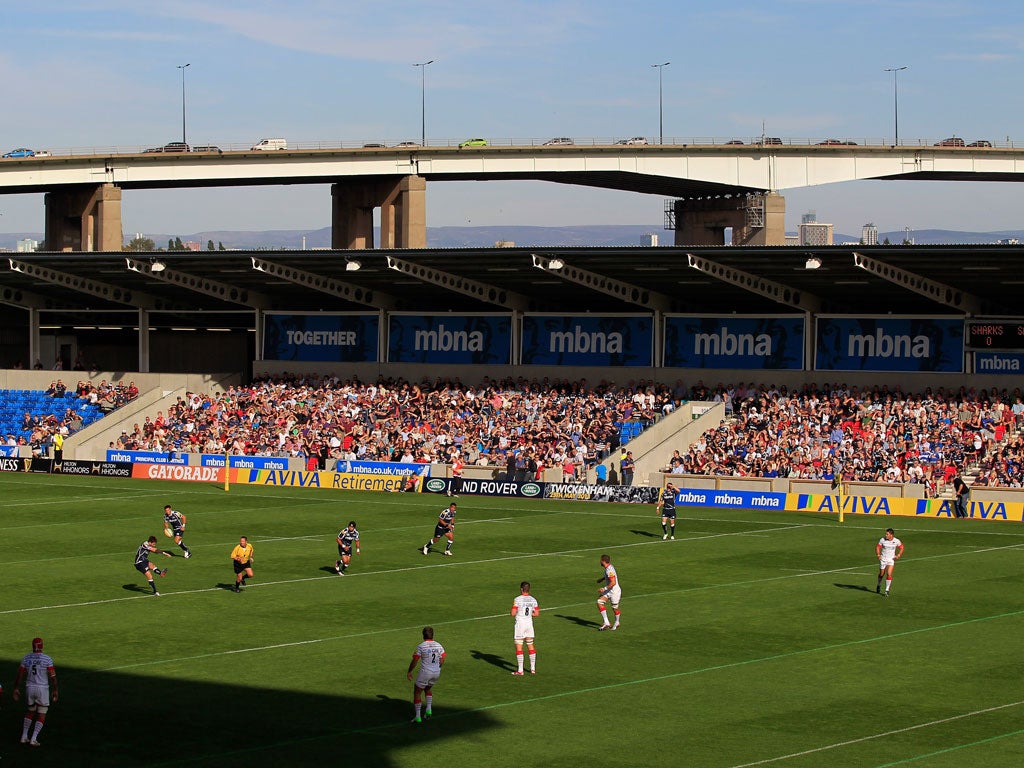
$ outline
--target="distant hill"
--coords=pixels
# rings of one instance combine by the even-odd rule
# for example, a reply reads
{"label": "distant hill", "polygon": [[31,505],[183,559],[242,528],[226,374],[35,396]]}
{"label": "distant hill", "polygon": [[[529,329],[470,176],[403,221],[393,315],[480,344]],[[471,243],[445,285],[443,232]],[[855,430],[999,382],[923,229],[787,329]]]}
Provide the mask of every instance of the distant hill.
{"label": "distant hill", "polygon": [[[427,227],[428,248],[442,248],[493,247],[497,241],[512,241],[518,246],[531,247],[610,246],[621,247],[649,245],[651,234],[657,234],[661,245],[672,245],[672,233],[656,225],[586,225],[555,227],[497,226]],[[211,239],[215,246],[222,243],[227,249],[302,249],[304,236],[306,249],[329,248],[331,229],[327,227],[315,230],[209,231],[188,234],[147,234],[159,248],[166,248],[168,241],[178,237],[185,241],[200,242],[204,248]],[[984,244],[1012,238],[1024,240],[1024,230],[988,232],[967,232],[933,229],[910,231],[910,238],[918,245],[941,244]],[[15,250],[17,241],[26,238],[42,240],[42,233],[0,233],[0,249]],[[906,235],[905,231],[879,232],[879,242],[901,243]],[[833,240],[836,244],[859,241],[860,235],[836,233]],[[379,230],[374,235],[379,243]]]}

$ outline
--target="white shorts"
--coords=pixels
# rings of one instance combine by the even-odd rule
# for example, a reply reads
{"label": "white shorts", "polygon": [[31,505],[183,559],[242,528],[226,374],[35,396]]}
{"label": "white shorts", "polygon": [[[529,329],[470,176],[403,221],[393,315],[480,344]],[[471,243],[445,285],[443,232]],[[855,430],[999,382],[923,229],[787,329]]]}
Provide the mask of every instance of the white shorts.
{"label": "white shorts", "polygon": [[434,685],[439,678],[439,673],[425,673],[421,671],[415,682],[416,688],[425,689]]}
{"label": "white shorts", "polygon": [[532,621],[521,623],[517,621],[515,624],[514,635],[514,640],[518,642],[528,638],[533,638],[535,637],[533,624]]}
{"label": "white shorts", "polygon": [[50,703],[49,691],[48,686],[26,685],[26,706],[30,708],[33,707],[40,707],[44,712]]}
{"label": "white shorts", "polygon": [[617,608],[621,599],[621,588],[617,586],[611,590],[598,598],[610,602],[614,608]]}
{"label": "white shorts", "polygon": [[896,560],[892,559],[880,559],[879,566],[880,570],[883,570],[890,566],[894,566]]}

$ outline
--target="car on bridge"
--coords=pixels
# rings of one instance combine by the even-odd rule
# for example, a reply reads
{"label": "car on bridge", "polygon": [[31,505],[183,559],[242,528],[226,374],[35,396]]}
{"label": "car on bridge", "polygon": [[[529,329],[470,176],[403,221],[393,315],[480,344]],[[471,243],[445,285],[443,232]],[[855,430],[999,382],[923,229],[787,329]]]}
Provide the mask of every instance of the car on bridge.
{"label": "car on bridge", "polygon": [[964,147],[965,143],[963,139],[958,137],[953,136],[935,143],[934,146],[943,147]]}
{"label": "car on bridge", "polygon": [[644,137],[638,136],[619,140],[614,143],[617,145],[623,145],[627,146],[640,145],[648,145],[648,140]]}
{"label": "car on bridge", "polygon": [[561,146],[574,145],[574,141],[572,138],[564,137],[557,137],[549,140],[543,143],[543,146]]}
{"label": "car on bridge", "polygon": [[483,138],[473,138],[459,143],[458,148],[477,147],[485,147],[489,146],[488,140]]}
{"label": "car on bridge", "polygon": [[18,159],[35,157],[37,153],[33,150],[28,148],[17,148],[6,153],[1,157],[8,159]]}
{"label": "car on bridge", "polygon": [[992,143],[987,140],[978,140],[967,144],[967,147],[978,148],[992,148]]}
{"label": "car on bridge", "polygon": [[856,142],[847,140],[829,139],[817,142],[817,146],[857,146]]}
{"label": "car on bridge", "polygon": [[191,151],[195,153],[215,153],[222,154],[223,152],[218,146],[210,145],[204,145],[202,146],[193,146]]}
{"label": "car on bridge", "polygon": [[411,141],[406,141],[395,144],[395,148],[409,148],[418,147],[422,146],[419,143]]}
{"label": "car on bridge", "polygon": [[778,146],[783,144],[781,138],[775,137],[768,137],[762,136],[755,140],[753,143],[757,145],[765,145]]}
{"label": "car on bridge", "polygon": [[184,153],[192,151],[187,143],[175,141],[174,142],[170,142],[161,147],[155,147],[144,150],[144,153]]}

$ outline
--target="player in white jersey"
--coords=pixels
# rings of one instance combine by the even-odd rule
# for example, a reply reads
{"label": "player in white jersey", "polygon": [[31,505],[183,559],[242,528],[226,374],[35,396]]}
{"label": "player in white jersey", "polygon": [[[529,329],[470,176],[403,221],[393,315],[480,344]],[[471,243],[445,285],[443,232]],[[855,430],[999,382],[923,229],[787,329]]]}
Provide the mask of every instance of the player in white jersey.
{"label": "player in white jersey", "polygon": [[534,646],[534,633],[533,618],[539,616],[539,605],[536,599],[530,595],[531,584],[524,580],[521,584],[521,594],[515,598],[510,613],[515,619],[514,638],[518,671],[512,672],[513,676],[522,676],[524,672],[524,642],[528,650],[531,674],[536,674],[536,650]]}
{"label": "player in white jersey", "polygon": [[[433,640],[434,632],[433,627],[427,626],[422,629],[423,642],[418,645],[413,655],[407,671],[407,679],[412,680],[413,671],[419,662],[420,667],[418,676],[414,684],[413,699],[415,711],[414,723],[422,723],[421,712],[425,718],[430,718],[432,714],[432,688],[439,678],[446,656],[443,646],[439,643]],[[422,711],[422,700],[425,696],[426,710]]]}
{"label": "player in white jersey", "polygon": [[[612,630],[618,630],[620,623],[620,613],[619,606],[621,598],[621,591],[615,567],[611,563],[609,554],[601,555],[600,561],[605,571],[604,575],[596,581],[600,584],[605,584],[599,590],[598,606],[602,619],[602,626],[598,627],[599,631]],[[611,624],[607,616],[606,605],[610,602],[614,611],[615,623]]]}
{"label": "player in white jersey", "polygon": [[25,680],[26,712],[24,717],[21,743],[36,747],[40,746],[38,737],[43,727],[50,704],[58,700],[57,680],[52,658],[43,653],[43,640],[37,637],[32,640],[32,653],[26,655],[21,662],[14,685],[12,697],[16,702],[19,698],[21,681]]}
{"label": "player in white jersey", "polygon": [[882,578],[885,577],[885,587],[884,596],[888,598],[892,582],[894,563],[903,555],[904,546],[901,540],[895,537],[893,528],[887,528],[883,536],[878,542],[876,549],[876,554],[879,560],[879,570],[876,593],[881,593]]}

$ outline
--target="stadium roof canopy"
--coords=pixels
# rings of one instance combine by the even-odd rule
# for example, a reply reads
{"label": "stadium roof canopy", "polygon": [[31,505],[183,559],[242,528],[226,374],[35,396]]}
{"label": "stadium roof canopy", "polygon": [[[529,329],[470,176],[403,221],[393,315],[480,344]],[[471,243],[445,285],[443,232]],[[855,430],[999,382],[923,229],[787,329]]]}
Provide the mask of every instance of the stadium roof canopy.
{"label": "stadium roof canopy", "polygon": [[[178,314],[247,312],[253,308],[283,312],[364,312],[378,309],[419,313],[531,311],[549,313],[669,312],[711,314],[784,314],[806,311],[818,314],[959,314],[1005,316],[1024,315],[1024,246],[991,244],[942,246],[718,247],[601,247],[316,251],[289,250],[170,252],[9,253],[0,266],[0,303],[60,311],[131,311],[141,308]],[[158,262],[166,267],[162,272],[151,269]]]}

